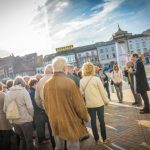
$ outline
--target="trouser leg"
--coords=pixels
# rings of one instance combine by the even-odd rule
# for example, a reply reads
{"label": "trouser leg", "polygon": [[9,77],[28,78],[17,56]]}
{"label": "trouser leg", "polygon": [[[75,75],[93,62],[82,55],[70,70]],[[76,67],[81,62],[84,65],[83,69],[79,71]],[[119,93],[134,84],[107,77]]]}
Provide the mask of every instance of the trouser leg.
{"label": "trouser leg", "polygon": [[123,95],[122,86],[122,82],[119,86],[119,90],[121,101],[123,100]]}
{"label": "trouser leg", "polygon": [[110,98],[110,96],[109,85],[106,85],[105,87],[109,100]]}
{"label": "trouser leg", "polygon": [[54,150],[55,148],[55,144],[56,146],[54,136],[52,134],[51,125],[50,127],[50,123],[47,119],[48,126],[50,137],[51,143]]}
{"label": "trouser leg", "polygon": [[115,87],[117,95],[119,102],[121,99],[119,89],[119,88],[116,84]]}
{"label": "trouser leg", "polygon": [[10,130],[1,130],[0,133],[0,149],[3,150],[10,150],[11,146],[10,140],[11,132]]}
{"label": "trouser leg", "polygon": [[88,108],[88,111],[91,118],[91,125],[93,134],[95,141],[99,140],[99,137],[96,123],[96,108]]}
{"label": "trouser leg", "polygon": [[34,149],[33,142],[33,126],[32,122],[27,122],[29,123],[25,123],[21,125],[22,130],[24,135],[27,147],[27,150],[33,150]]}
{"label": "trouser leg", "polygon": [[65,141],[59,137],[57,135],[55,138],[56,147],[55,145],[55,150],[64,150]]}
{"label": "trouser leg", "polygon": [[101,135],[103,140],[103,142],[106,138],[106,128],[104,118],[104,106],[100,106],[102,107],[97,108],[97,113],[100,124]]}
{"label": "trouser leg", "polygon": [[22,150],[27,150],[27,147],[24,134],[22,129],[21,126],[22,125],[14,124],[13,127],[14,125],[15,133],[19,135],[20,141],[19,149]]}
{"label": "trouser leg", "polygon": [[144,91],[140,93],[144,102],[144,110],[149,111],[149,100],[148,96],[147,91]]}
{"label": "trouser leg", "polygon": [[80,148],[80,146],[79,141],[72,141],[74,142],[70,141],[67,141],[67,150],[79,150]]}

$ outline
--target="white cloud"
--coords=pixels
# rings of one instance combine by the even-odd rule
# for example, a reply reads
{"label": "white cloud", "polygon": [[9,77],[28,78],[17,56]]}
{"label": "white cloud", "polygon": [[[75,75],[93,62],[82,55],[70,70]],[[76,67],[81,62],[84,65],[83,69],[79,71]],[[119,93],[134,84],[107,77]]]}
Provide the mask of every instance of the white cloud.
{"label": "white cloud", "polygon": [[[93,30],[93,27],[91,26],[96,26],[94,25],[98,24],[104,20],[105,20],[105,18],[109,16],[109,14],[115,10],[123,1],[124,0],[115,0],[111,1],[106,1],[104,4],[98,5],[94,8],[93,9],[93,10],[97,9],[101,7],[103,7],[103,10],[98,12],[91,17],[87,19],[81,18],[77,19],[77,20],[75,19],[69,22],[65,23],[61,25],[61,29],[60,27],[54,30],[57,31],[53,36],[52,34],[52,41],[55,41],[56,45],[63,45],[64,41],[68,41],[68,36],[68,35],[72,35],[71,37],[69,36],[72,40],[69,39],[71,41],[76,41],[78,40],[74,38],[80,38],[76,36],[73,36],[78,33],[78,34],[82,36],[86,36],[87,36],[88,32],[88,30],[86,31],[86,35],[85,34],[83,35],[82,33],[82,29],[87,28],[88,28],[90,25]],[[102,26],[100,30],[99,28],[99,32],[105,29]]]}

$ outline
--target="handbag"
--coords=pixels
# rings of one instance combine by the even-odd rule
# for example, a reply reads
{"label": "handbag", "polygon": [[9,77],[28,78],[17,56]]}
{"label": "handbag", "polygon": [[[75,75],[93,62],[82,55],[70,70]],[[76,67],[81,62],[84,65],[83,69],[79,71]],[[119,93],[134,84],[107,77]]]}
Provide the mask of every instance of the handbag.
{"label": "handbag", "polygon": [[6,118],[9,120],[13,120],[20,119],[20,116],[18,108],[16,101],[17,100],[13,100],[8,104],[6,112]]}

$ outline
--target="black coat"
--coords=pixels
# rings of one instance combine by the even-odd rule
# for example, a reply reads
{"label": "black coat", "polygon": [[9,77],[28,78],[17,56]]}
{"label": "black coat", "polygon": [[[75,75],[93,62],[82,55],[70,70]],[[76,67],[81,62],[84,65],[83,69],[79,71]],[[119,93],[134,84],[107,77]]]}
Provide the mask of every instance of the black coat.
{"label": "black coat", "polygon": [[136,79],[136,87],[137,93],[141,93],[143,91],[148,91],[149,89],[149,85],[147,81],[145,70],[144,66],[141,60],[138,60],[136,63],[136,69],[135,73]]}

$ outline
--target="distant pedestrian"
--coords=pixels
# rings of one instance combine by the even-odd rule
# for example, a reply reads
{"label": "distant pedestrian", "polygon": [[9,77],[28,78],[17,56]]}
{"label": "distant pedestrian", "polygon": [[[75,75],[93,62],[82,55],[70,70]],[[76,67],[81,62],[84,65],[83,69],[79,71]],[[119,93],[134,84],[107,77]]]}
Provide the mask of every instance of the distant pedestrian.
{"label": "distant pedestrian", "polygon": [[42,75],[40,74],[36,74],[36,80],[39,82],[42,77]]}
{"label": "distant pedestrian", "polygon": [[66,71],[67,77],[68,77],[74,81],[79,88],[79,86],[80,78],[78,76],[74,75],[74,70],[73,69],[74,67],[73,66],[68,64],[67,67]]}
{"label": "distant pedestrian", "polygon": [[111,74],[111,78],[115,87],[117,94],[117,96],[120,104],[121,103],[123,102],[123,98],[122,83],[123,77],[122,72],[119,68],[119,67],[116,63],[113,68],[113,70]]}
{"label": "distant pedestrian", "polygon": [[9,122],[6,118],[6,114],[3,110],[4,105],[4,101],[5,95],[3,91],[3,86],[1,82],[0,85],[0,150],[10,150],[11,148],[10,138],[11,136],[11,126]]}
{"label": "distant pedestrian", "polygon": [[13,80],[7,80],[6,82],[7,90],[9,90],[13,85]]}
{"label": "distant pedestrian", "polygon": [[57,57],[53,60],[52,65],[54,74],[52,78],[46,82],[44,89],[44,106],[47,113],[50,121],[53,134],[55,136],[56,146],[56,150],[64,149],[64,142],[66,139],[67,143],[67,149],[70,150],[79,150],[80,148],[79,141],[87,132],[86,128],[83,126],[81,120],[88,122],[90,118],[89,117],[87,110],[85,106],[84,101],[78,87],[76,85],[74,81],[66,76],[65,73],[67,66],[66,60],[62,57]]}
{"label": "distant pedestrian", "polygon": [[136,78],[135,80],[136,76],[135,78],[133,70],[134,70],[134,64],[132,62],[128,62],[127,64],[127,68],[125,69],[124,73],[128,80],[128,82],[130,86],[132,93],[134,97],[135,102],[131,104],[134,105],[141,106],[142,104],[142,102],[140,94],[139,94],[135,92],[135,87],[134,89],[135,85],[134,87],[136,80],[135,82]]}
{"label": "distant pedestrian", "polygon": [[109,85],[109,79],[107,75],[102,69],[101,67],[99,70],[99,75],[101,80],[103,84],[105,89],[106,89],[107,95],[109,99],[110,100],[111,100],[110,96]]}
{"label": "distant pedestrian", "polygon": [[25,82],[25,87],[28,92],[29,90],[30,86],[29,88],[29,83],[30,77],[28,76],[24,76],[23,78]]}
{"label": "distant pedestrian", "polygon": [[138,54],[133,54],[131,57],[131,59],[134,63],[135,61],[135,68],[134,73],[136,77],[136,83],[135,88],[137,93],[140,93],[144,102],[144,108],[140,110],[140,112],[141,114],[150,113],[149,102],[149,100],[147,92],[148,91],[150,90],[149,85],[147,81],[145,70],[143,63],[139,57]]}
{"label": "distant pedestrian", "polygon": [[[82,94],[85,98],[87,108],[91,118],[91,122],[92,130],[96,144],[100,145],[104,143],[107,144],[111,141],[106,137],[106,128],[104,118],[104,105],[108,105],[109,101],[107,97],[105,92],[104,87],[100,79],[100,78],[95,76],[95,67],[92,63],[88,62],[89,63],[84,63],[82,67],[83,77],[80,82],[80,89]],[[96,116],[98,116],[98,118],[100,125],[101,134],[103,141],[103,143],[100,141],[99,134],[97,127],[96,120]]]}

